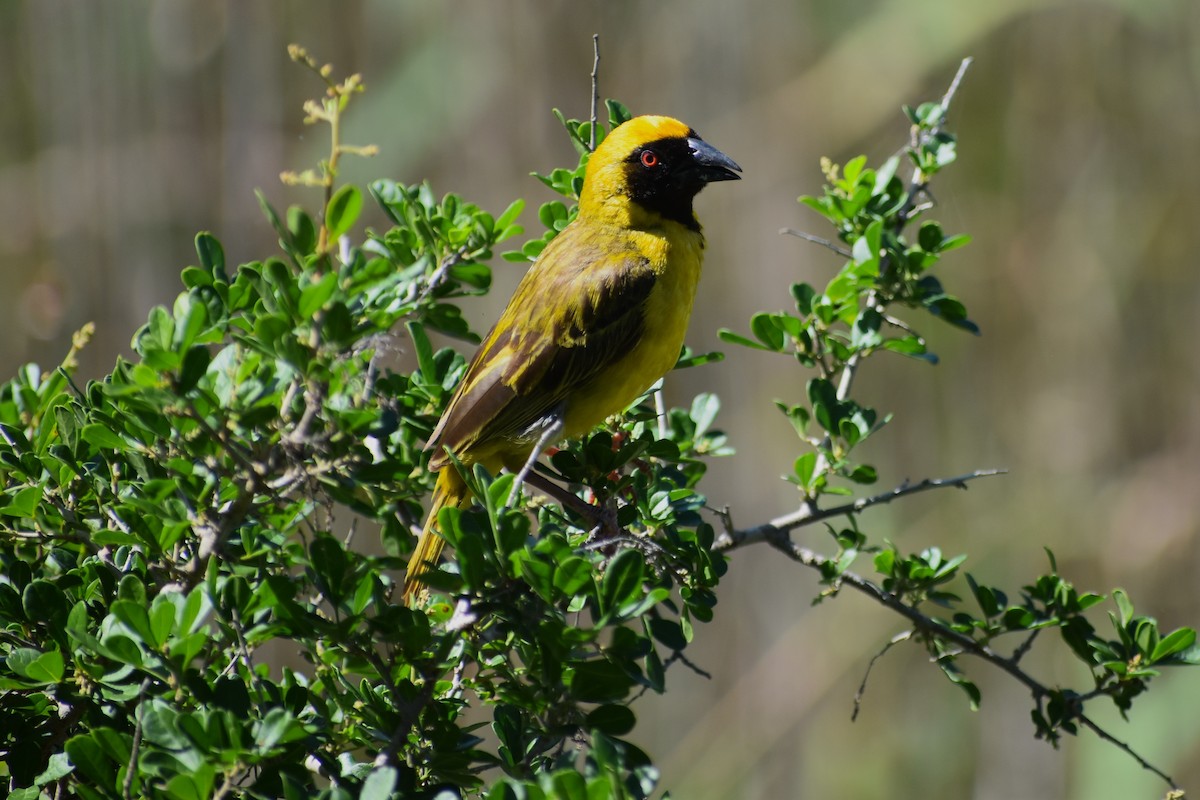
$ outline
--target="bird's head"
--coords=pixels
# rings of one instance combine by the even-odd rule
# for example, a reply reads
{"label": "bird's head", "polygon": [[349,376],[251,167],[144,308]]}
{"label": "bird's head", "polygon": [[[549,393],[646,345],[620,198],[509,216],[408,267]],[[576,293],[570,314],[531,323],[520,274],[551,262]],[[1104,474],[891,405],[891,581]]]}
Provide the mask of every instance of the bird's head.
{"label": "bird's head", "polygon": [[692,210],[693,197],[709,182],[739,179],[740,167],[729,157],[699,138],[696,132],[680,121],[664,116],[641,116],[630,120],[612,130],[590,156],[580,201],[581,215],[602,214],[630,201],[644,211],[657,214],[696,230],[700,227]]}

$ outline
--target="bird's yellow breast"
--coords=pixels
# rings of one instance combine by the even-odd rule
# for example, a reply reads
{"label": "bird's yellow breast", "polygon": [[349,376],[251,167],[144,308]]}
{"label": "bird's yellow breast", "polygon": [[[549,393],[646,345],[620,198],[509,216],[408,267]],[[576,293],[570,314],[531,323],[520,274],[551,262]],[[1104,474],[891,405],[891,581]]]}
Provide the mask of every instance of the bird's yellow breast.
{"label": "bird's yellow breast", "polygon": [[565,410],[563,438],[571,438],[589,431],[609,416],[623,410],[676,364],[685,337],[700,275],[704,242],[702,235],[670,220],[648,229],[625,230],[622,235],[631,241],[635,250],[648,259],[657,276],[655,287],[646,302],[643,334],[633,348],[590,381],[587,387],[575,393]]}

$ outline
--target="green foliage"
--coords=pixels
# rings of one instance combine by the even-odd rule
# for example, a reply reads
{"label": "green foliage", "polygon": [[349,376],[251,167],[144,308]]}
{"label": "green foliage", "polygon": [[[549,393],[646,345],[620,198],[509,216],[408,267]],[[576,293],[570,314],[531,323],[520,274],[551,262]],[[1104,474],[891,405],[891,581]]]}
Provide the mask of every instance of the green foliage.
{"label": "green foliage", "polygon": [[[593,538],[591,521],[543,506],[535,536],[525,498],[507,508],[512,476],[473,475],[481,509],[445,511],[443,526],[456,562],[429,581],[440,591],[425,609],[397,605],[399,580],[431,481],[422,444],[465,367],[461,354],[431,345],[429,329],[477,341],[453,300],[488,290],[493,247],[519,233],[520,200],[496,217],[454,195],[380,179],[369,191],[392,225],[335,254],[320,245],[350,234],[362,213],[363,194],[351,185],[331,191],[320,224],[299,207],[280,215],[260,196],[283,255],[231,267],[217,238],[202,232],[173,308],[156,308],[133,339],[134,359],[119,361],[109,376],[79,388],[70,365],[47,373],[28,366],[0,390],[0,751],[14,796],[49,796],[63,788],[82,797],[317,797],[434,796],[437,786],[489,797],[646,797],[658,776],[646,755],[624,739],[637,722],[629,703],[640,691],[664,691],[666,669],[691,640],[695,623],[711,619],[724,558],[712,552],[714,529],[700,518],[702,457],[728,451],[713,422],[720,404],[709,394],[659,420],[645,410],[553,454],[553,470],[617,515],[624,534],[614,541]],[[417,367],[409,373],[380,369],[377,356],[393,345],[400,322]],[[568,215],[557,207],[540,215],[553,233]],[[590,136],[589,124],[567,125],[577,145]],[[263,650],[289,654],[284,668]],[[467,711],[487,707],[491,720]]]}
{"label": "green foliage", "polygon": [[[461,354],[432,344],[430,330],[477,341],[454,301],[488,291],[495,247],[521,233],[519,200],[495,216],[455,195],[381,179],[368,188],[390,227],[353,236],[366,200],[358,187],[334,185],[339,154],[370,154],[337,142],[337,122],[361,83],[355,78],[336,84],[301,51],[329,91],[309,116],[334,130],[331,157],[294,179],[324,189],[319,219],[294,206],[281,215],[260,195],[263,212],[279,237],[280,255],[232,266],[215,236],[202,232],[172,308],[155,308],[133,338],[134,356],[97,381],[76,385],[73,353],[54,371],[25,367],[0,388],[0,767],[12,798],[295,798],[643,798],[655,793],[658,775],[649,756],[631,742],[639,694],[665,691],[667,672],[713,615],[729,537],[703,517],[706,459],[733,452],[716,425],[720,402],[710,393],[660,416],[645,404],[550,455],[547,472],[617,522],[619,536],[599,536],[594,516],[520,497],[511,508],[512,475],[468,474],[476,507],[443,510],[439,521],[454,558],[428,578],[432,596],[418,608],[398,604],[400,580],[432,482],[422,446],[465,368]],[[805,200],[834,224],[849,260],[821,292],[803,283],[791,287],[796,313],[758,314],[747,337],[725,332],[726,340],[790,355],[814,373],[802,402],[777,404],[802,442],[791,479],[806,507],[878,479],[875,468],[851,460],[854,449],[889,420],[849,397],[850,378],[861,359],[884,350],[934,361],[916,331],[890,316],[892,307],[925,311],[972,331],[963,306],[929,274],[942,255],[965,241],[926,221],[913,239],[905,230],[924,211],[923,184],[953,158],[953,138],[939,129],[945,108],[923,106],[914,113],[916,179],[901,183],[896,159],[873,171],[862,158],[826,171],[830,184],[821,198]],[[979,702],[979,692],[956,665],[964,642],[985,649],[998,637],[1055,628],[1096,679],[1088,693],[1056,689],[1037,695],[1036,732],[1052,740],[1075,729],[1082,703],[1102,693],[1125,711],[1162,665],[1194,661],[1194,631],[1163,633],[1116,592],[1115,639],[1104,641],[1083,615],[1101,597],[1077,593],[1055,573],[1036,580],[1017,603],[968,577],[978,616],[947,588],[963,562],[932,549],[914,556],[871,544],[854,520],[835,532],[836,556],[817,560],[829,595],[857,577],[848,571],[861,553],[874,553],[884,605],[914,611],[929,601],[956,611],[948,621],[924,617],[918,633],[947,675]],[[577,199],[588,154],[605,127],[560,117],[580,161],[540,179],[569,202]],[[576,209],[556,200],[538,210],[546,233],[507,258],[532,259]],[[379,356],[398,349],[413,357],[408,370],[384,369]],[[629,118],[624,106],[608,102],[609,126]],[[720,358],[684,352],[681,368]]]}
{"label": "green foliage", "polygon": [[[950,98],[904,110],[912,124],[911,144],[904,153],[914,170],[906,182],[898,174],[903,158],[895,156],[873,169],[862,155],[841,166],[822,160],[827,183],[821,196],[799,198],[834,227],[837,243],[798,233],[839,253],[847,260],[822,290],[802,282],[790,286],[796,312],[758,313],[750,321],[750,337],[723,329],[722,340],[750,348],[789,355],[814,373],[802,402],[775,401],[804,448],[786,479],[799,488],[802,508],[790,528],[846,515],[851,527],[830,530],[837,551],[827,556],[780,543],[784,530],[771,530],[768,537],[799,560],[818,569],[826,586],[819,602],[849,585],[906,617],[912,625],[910,636],[921,644],[948,679],[966,693],[973,708],[980,705],[982,693],[961,667],[962,656],[978,656],[1009,672],[1031,690],[1035,734],[1057,745],[1062,733],[1077,734],[1080,724],[1099,730],[1083,712],[1087,701],[1108,697],[1124,715],[1162,666],[1200,663],[1195,630],[1185,627],[1163,634],[1154,619],[1136,615],[1122,590],[1111,593],[1118,612],[1109,616],[1117,639],[1106,641],[1084,614],[1106,599],[1103,595],[1077,592],[1054,568],[1022,589],[1020,602],[1010,604],[1006,592],[964,576],[979,613],[951,589],[967,556],[945,557],[937,547],[904,557],[891,543],[877,544],[858,526],[858,514],[870,505],[938,485],[961,486],[984,471],[948,480],[928,481],[825,510],[821,504],[830,496],[851,494],[850,484],[870,484],[877,480],[876,468],[852,460],[853,450],[892,418],[862,405],[851,396],[854,378],[864,359],[880,352],[892,352],[937,364],[915,324],[896,315],[908,311],[924,312],[971,333],[980,333],[960,300],[946,292],[932,272],[946,253],[970,242],[966,235],[946,235],[938,222],[922,218],[933,206],[926,189],[932,177],[955,160],[956,137],[942,129]],[[1043,685],[1019,665],[1041,630],[1056,629],[1065,645],[1088,668],[1093,684],[1078,690]],[[873,554],[874,568],[883,579],[878,585],[849,571],[863,553]],[[719,544],[727,552],[751,539],[746,532],[728,531]],[[997,651],[997,640],[1016,635],[1021,640],[1008,655]]]}

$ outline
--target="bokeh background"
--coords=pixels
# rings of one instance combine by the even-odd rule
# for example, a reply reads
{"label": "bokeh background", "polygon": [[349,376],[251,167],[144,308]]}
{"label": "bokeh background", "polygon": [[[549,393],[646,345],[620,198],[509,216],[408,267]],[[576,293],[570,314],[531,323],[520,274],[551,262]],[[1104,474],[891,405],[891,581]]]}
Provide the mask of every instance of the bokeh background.
{"label": "bokeh background", "polygon": [[[943,362],[937,367],[884,355],[861,372],[862,397],[896,418],[868,447],[884,484],[999,465],[1011,471],[961,492],[931,493],[871,512],[863,528],[913,551],[932,544],[966,553],[979,580],[1015,589],[1047,567],[1044,544],[1081,589],[1128,588],[1139,609],[1169,627],[1200,624],[1200,366],[1195,343],[1200,332],[1200,5],[1193,0],[743,0],[432,2],[289,2],[0,0],[0,375],[28,361],[57,365],[75,329],[92,319],[99,329],[82,362],[88,377],[106,373],[152,305],[172,301],[198,229],[216,232],[234,262],[266,257],[275,245],[252,192],[260,186],[277,205],[317,202],[315,194],[280,186],[278,172],[315,163],[326,138],[300,125],[300,101],[320,92],[312,75],[288,62],[284,47],[296,40],[342,71],[362,71],[369,89],[350,116],[347,139],[381,146],[377,159],[348,163],[345,179],[427,179],[497,212],[518,195],[533,209],[551,195],[530,176],[575,158],[549,109],[586,116],[594,32],[602,36],[601,89],[638,111],[678,115],[744,166],[744,181],[710,188],[697,202],[711,245],[689,343],[715,349],[719,326],[742,330],[753,311],[788,307],[787,286],[795,280],[823,281],[838,265],[832,253],[776,232],[785,225],[821,232],[820,221],[794,200],[820,188],[819,157],[886,159],[908,136],[899,105],[938,98],[964,55],[975,58],[949,120],[960,136],[960,161],[934,186],[947,231],[972,233],[975,243],[947,258],[941,274],[984,330],[979,339],[917,317]],[[639,700],[636,740],[654,755],[675,798],[1154,798],[1167,788],[1128,757],[1086,733],[1056,751],[1032,738],[1028,696],[993,669],[966,662],[985,694],[979,713],[911,645],[893,649],[874,669],[858,722],[850,723],[851,702],[871,655],[902,627],[898,619],[854,595],[812,608],[816,577],[764,549],[734,557],[714,623],[701,629],[694,658],[712,679],[675,669],[668,695]],[[717,390],[737,456],[714,466],[708,494],[749,525],[795,507],[794,490],[781,480],[798,451],[772,399],[800,398],[807,376],[786,360],[735,351],[727,361],[670,377],[669,400],[684,404],[700,389]],[[1166,674],[1125,723],[1105,709],[1095,717],[1194,792],[1200,792],[1200,672]],[[1043,642],[1028,663],[1046,683],[1084,680],[1081,669]],[[519,265],[497,262],[496,296],[469,305],[476,327],[485,327],[521,273]]]}

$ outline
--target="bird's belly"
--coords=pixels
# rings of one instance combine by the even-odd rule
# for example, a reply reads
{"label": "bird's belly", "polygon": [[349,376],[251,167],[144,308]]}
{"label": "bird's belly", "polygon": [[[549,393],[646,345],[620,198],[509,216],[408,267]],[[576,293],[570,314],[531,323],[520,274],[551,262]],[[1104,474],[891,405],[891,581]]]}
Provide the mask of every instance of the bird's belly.
{"label": "bird's belly", "polygon": [[679,259],[664,271],[655,292],[647,301],[645,326],[642,337],[626,356],[616,361],[572,397],[565,411],[564,424],[564,438],[573,438],[587,432],[609,416],[624,410],[640,395],[674,366],[678,358],[686,333],[699,277],[701,246],[698,241],[694,246],[677,246],[674,255]]}

